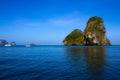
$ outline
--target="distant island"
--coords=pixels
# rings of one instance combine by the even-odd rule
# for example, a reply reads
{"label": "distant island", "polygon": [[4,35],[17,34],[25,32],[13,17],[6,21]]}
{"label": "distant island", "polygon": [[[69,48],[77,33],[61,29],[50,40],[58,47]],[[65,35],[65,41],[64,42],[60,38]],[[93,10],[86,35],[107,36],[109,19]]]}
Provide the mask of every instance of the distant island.
{"label": "distant island", "polygon": [[16,42],[13,42],[9,43],[5,40],[1,39],[0,42],[0,46],[12,46],[16,45]]}
{"label": "distant island", "polygon": [[103,20],[101,20],[103,19],[97,16],[93,16],[95,17],[91,17],[88,21],[85,30],[84,28],[84,32],[83,33],[80,29],[76,29],[74,30],[69,34],[67,35],[63,41],[64,45],[111,45],[110,41],[109,40],[106,36],[106,31]]}

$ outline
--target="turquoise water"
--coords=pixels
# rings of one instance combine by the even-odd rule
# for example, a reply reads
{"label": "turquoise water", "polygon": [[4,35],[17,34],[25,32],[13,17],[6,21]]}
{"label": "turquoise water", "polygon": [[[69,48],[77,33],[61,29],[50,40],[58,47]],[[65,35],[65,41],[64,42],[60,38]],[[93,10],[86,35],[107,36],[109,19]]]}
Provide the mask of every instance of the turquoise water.
{"label": "turquoise water", "polygon": [[17,46],[15,47],[0,47],[0,80],[114,80],[120,80],[120,46],[101,46],[97,47],[91,46],[87,47],[89,46],[43,46],[29,47],[29,48],[22,46]]}

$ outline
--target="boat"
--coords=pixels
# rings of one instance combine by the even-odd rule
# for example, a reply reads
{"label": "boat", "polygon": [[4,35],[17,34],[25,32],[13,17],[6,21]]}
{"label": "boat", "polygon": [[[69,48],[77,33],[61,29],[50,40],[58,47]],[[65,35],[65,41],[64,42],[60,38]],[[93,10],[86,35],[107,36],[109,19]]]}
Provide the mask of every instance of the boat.
{"label": "boat", "polygon": [[30,44],[28,44],[24,46],[28,47],[32,47],[31,46]]}
{"label": "boat", "polygon": [[8,47],[13,45],[9,44],[5,44],[4,46]]}

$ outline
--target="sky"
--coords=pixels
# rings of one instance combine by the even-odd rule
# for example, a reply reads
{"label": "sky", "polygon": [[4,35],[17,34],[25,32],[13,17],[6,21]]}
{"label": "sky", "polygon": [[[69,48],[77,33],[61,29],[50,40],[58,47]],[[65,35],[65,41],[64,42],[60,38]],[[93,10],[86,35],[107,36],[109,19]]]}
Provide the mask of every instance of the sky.
{"label": "sky", "polygon": [[120,0],[0,0],[0,39],[4,39],[8,41],[9,42],[15,41],[18,44],[28,44],[32,43],[42,45],[60,45],[64,44],[62,42],[65,37],[72,31],[75,29],[82,29],[80,30],[84,31],[87,22],[90,17],[94,16],[98,16],[102,18],[104,22],[106,29],[106,35],[113,45],[120,45]]}

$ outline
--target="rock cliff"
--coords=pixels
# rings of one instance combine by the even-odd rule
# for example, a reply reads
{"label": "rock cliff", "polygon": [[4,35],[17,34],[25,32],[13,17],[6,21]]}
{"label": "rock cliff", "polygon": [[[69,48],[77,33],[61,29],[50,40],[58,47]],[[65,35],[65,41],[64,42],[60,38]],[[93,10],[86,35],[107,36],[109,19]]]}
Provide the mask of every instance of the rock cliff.
{"label": "rock cliff", "polygon": [[107,39],[106,35],[106,31],[103,20],[99,17],[95,16],[93,17],[91,17],[88,21],[85,29],[83,33],[82,32],[81,30],[77,29],[76,29],[69,34],[63,41],[64,45],[110,45],[110,41]]}
{"label": "rock cliff", "polygon": [[95,16],[91,18],[90,18],[87,23],[86,27],[84,31],[84,44],[87,45],[110,45],[110,41],[107,39],[106,35],[106,31],[103,21],[100,17]]}
{"label": "rock cliff", "polygon": [[73,30],[67,37],[66,35],[66,37],[63,41],[64,45],[83,45],[84,43],[84,36],[82,31],[78,29]]}

